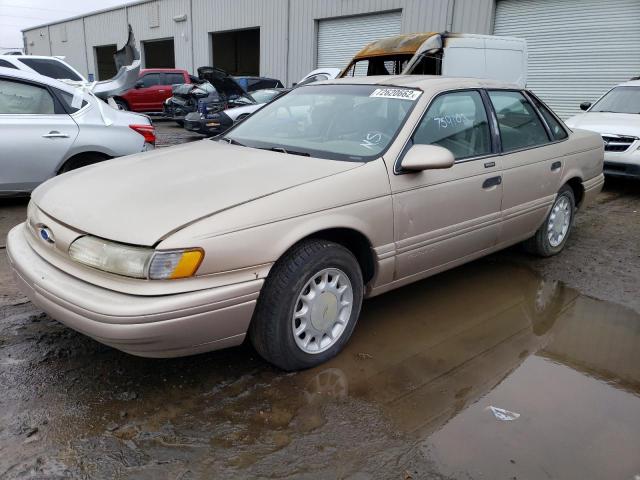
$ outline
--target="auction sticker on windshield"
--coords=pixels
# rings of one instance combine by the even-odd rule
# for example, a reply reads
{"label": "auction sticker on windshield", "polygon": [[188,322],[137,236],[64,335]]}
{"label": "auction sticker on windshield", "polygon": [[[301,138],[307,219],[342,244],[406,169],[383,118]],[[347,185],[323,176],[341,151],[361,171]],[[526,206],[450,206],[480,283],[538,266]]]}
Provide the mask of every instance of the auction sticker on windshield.
{"label": "auction sticker on windshield", "polygon": [[422,92],[417,90],[412,89],[400,88],[377,88],[369,97],[391,98],[414,101],[420,96]]}

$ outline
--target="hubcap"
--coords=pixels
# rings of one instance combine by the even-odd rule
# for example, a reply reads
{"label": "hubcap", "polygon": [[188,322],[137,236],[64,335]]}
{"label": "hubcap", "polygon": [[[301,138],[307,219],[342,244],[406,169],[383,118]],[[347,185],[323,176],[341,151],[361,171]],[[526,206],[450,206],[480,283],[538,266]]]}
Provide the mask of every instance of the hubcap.
{"label": "hubcap", "polygon": [[560,245],[566,237],[571,221],[571,206],[569,201],[565,196],[561,196],[555,203],[552,209],[548,222],[548,239],[551,246],[556,247]]}
{"label": "hubcap", "polygon": [[298,347],[306,353],[315,354],[323,352],[335,344],[344,331],[350,318],[353,305],[353,292],[351,282],[345,273],[338,269],[328,268],[320,271],[313,275],[303,288],[297,298],[291,323],[294,338]]}

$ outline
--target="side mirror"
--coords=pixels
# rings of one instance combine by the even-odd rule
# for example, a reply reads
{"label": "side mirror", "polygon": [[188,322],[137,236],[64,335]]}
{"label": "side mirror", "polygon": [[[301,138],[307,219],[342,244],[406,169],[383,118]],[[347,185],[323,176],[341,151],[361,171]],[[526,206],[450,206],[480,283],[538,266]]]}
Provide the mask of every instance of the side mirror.
{"label": "side mirror", "polygon": [[292,84],[292,88],[296,87],[298,83],[297,82],[293,82]]}
{"label": "side mirror", "polygon": [[401,163],[402,169],[416,172],[431,169],[442,169],[451,168],[454,164],[455,159],[453,153],[448,149],[435,145],[414,144],[405,155]]}
{"label": "side mirror", "polygon": [[584,102],[580,104],[580,109],[584,111],[588,110],[591,107],[592,103],[590,102]]}
{"label": "side mirror", "polygon": [[145,87],[144,86],[144,84],[142,80],[138,80],[133,87],[137,89]]}

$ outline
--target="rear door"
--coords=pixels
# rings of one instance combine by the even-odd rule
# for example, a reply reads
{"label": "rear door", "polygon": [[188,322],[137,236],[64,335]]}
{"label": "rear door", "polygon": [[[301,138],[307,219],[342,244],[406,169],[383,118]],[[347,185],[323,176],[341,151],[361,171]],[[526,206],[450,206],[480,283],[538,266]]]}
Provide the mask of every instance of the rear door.
{"label": "rear door", "polygon": [[456,160],[452,168],[417,172],[396,171],[391,177],[394,211],[394,225],[397,254],[397,279],[415,275],[455,263],[459,263],[476,254],[494,247],[498,240],[502,191],[500,160],[494,153],[495,148],[482,92],[477,89],[440,93],[430,104],[412,136],[409,144],[431,144],[445,147],[453,153]]}
{"label": "rear door", "polygon": [[501,141],[503,176],[503,203],[502,208],[503,224],[500,235],[500,243],[507,244],[531,236],[541,225],[561,185],[563,163],[562,150],[557,148],[556,142],[567,137],[561,126],[556,135],[548,126],[524,92],[513,90],[489,90],[488,94],[496,116]]}
{"label": "rear door", "polygon": [[40,183],[53,176],[77,137],[78,127],[71,117],[63,110],[62,105],[49,89],[42,85],[31,82],[26,82],[8,77],[0,77],[0,148],[2,152],[0,156],[0,192],[15,192],[30,191]]}

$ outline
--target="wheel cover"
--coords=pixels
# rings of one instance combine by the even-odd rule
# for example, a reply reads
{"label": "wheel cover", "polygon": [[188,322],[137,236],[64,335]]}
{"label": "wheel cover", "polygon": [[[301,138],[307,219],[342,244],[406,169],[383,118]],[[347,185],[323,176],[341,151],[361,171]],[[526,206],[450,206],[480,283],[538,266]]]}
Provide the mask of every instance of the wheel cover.
{"label": "wheel cover", "polygon": [[295,303],[291,326],[294,339],[298,347],[304,352],[310,354],[317,354],[325,351],[336,343],[345,330],[351,316],[353,305],[353,291],[351,281],[343,271],[335,268],[327,268],[316,273],[309,279],[300,292]]}
{"label": "wheel cover", "polygon": [[549,216],[547,233],[549,242],[552,247],[558,247],[565,239],[571,223],[571,218],[572,214],[570,200],[565,196],[561,196],[555,202]]}

